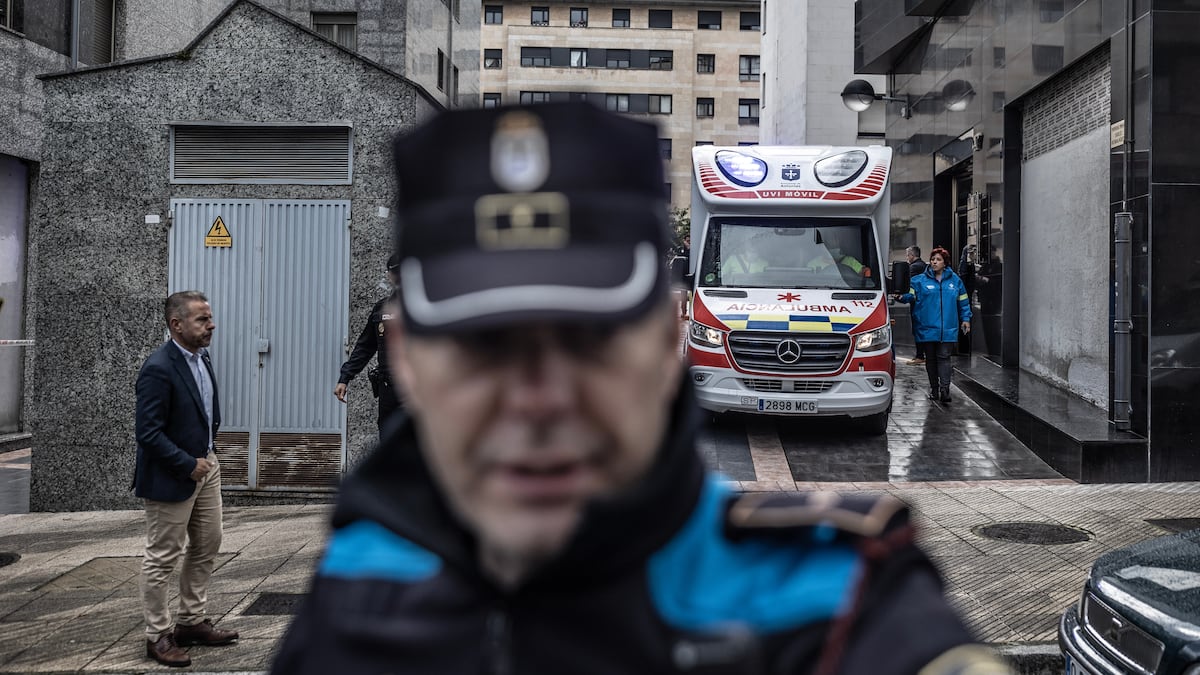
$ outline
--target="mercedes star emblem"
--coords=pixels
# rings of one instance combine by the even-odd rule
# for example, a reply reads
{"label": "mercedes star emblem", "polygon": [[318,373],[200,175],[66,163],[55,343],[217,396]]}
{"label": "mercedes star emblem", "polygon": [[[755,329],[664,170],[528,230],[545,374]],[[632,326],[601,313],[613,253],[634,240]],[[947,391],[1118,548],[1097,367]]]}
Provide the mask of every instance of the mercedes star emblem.
{"label": "mercedes star emblem", "polygon": [[776,349],[777,356],[782,363],[788,364],[792,364],[798,361],[801,355],[802,351],[800,344],[796,340],[790,339],[785,339],[779,343]]}

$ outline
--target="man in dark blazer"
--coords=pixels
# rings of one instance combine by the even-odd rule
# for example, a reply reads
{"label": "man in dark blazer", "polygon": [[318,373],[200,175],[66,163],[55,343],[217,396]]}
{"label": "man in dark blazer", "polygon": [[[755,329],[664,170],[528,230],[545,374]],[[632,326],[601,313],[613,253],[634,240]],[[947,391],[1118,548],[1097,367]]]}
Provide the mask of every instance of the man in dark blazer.
{"label": "man in dark blazer", "polygon": [[[147,656],[165,665],[179,667],[191,665],[184,646],[228,644],[237,639],[237,632],[217,629],[205,615],[208,584],[222,539],[222,505],[219,467],[213,445],[220,422],[220,409],[215,378],[207,351],[214,328],[210,303],[199,291],[182,291],[167,297],[164,314],[171,338],[147,358],[139,373],[136,386],[136,421],[137,454],[134,493],[145,500],[147,535],[141,582],[147,641]],[[182,556],[177,623],[173,623],[168,605],[167,580]]]}

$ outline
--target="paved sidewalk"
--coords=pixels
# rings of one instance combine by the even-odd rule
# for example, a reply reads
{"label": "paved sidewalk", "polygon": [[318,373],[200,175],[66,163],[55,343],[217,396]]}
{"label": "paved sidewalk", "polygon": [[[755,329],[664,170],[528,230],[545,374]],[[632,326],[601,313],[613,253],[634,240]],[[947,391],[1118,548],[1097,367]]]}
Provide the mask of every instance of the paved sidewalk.
{"label": "paved sidewalk", "polygon": [[[1145,519],[1194,517],[1200,498],[1200,483],[1140,485],[1074,485],[1062,481],[1012,480],[965,483],[892,483],[836,484],[839,490],[889,491],[915,507],[923,544],[944,571],[950,595],[983,640],[1012,652],[1033,644],[1042,655],[1052,653],[1058,615],[1076,599],[1093,559],[1111,549],[1166,533]],[[145,659],[137,578],[142,542],[143,513],[137,510],[78,513],[41,513],[0,516],[0,552],[19,552],[19,562],[0,568],[0,673],[60,672],[123,673],[167,670]],[[194,672],[260,672],[268,667],[273,649],[289,622],[288,609],[303,592],[324,543],[329,506],[227,507],[222,557],[210,591],[210,611],[220,626],[238,630],[242,637],[237,646],[191,649]],[[1091,537],[1083,543],[1056,545],[1006,543],[982,538],[972,528],[997,522],[1060,523],[1085,530]],[[1047,666],[1022,672],[1062,672],[1061,661],[1041,659]]]}

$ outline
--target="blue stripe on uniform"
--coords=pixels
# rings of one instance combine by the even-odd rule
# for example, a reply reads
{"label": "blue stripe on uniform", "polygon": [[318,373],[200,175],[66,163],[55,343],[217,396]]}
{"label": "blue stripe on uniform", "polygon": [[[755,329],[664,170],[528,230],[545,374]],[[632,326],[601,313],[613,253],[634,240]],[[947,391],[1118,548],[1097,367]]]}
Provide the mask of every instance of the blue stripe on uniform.
{"label": "blue stripe on uniform", "polygon": [[682,630],[705,630],[732,621],[762,632],[782,630],[833,617],[848,610],[861,569],[860,558],[852,548],[842,545],[826,545],[796,540],[785,542],[748,539],[736,543],[724,536],[725,503],[732,491],[710,477],[693,516],[676,537],[650,559],[647,572],[650,595],[664,621]]}
{"label": "blue stripe on uniform", "polygon": [[432,577],[440,571],[442,563],[439,557],[376,523],[368,521],[358,521],[334,532],[318,571],[320,576],[350,579],[377,579],[401,582],[416,582]]}

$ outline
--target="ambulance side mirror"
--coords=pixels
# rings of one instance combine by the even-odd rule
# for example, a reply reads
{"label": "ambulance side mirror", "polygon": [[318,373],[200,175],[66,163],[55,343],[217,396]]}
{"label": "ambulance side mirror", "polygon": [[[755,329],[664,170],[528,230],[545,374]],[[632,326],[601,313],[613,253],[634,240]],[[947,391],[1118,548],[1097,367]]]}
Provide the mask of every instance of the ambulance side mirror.
{"label": "ambulance side mirror", "polygon": [[906,293],[910,285],[911,278],[910,273],[911,268],[908,262],[904,261],[893,261],[888,290],[889,294]]}
{"label": "ambulance side mirror", "polygon": [[669,262],[670,279],[672,284],[678,286],[686,285],[690,287],[688,280],[688,258],[685,256],[674,256]]}

